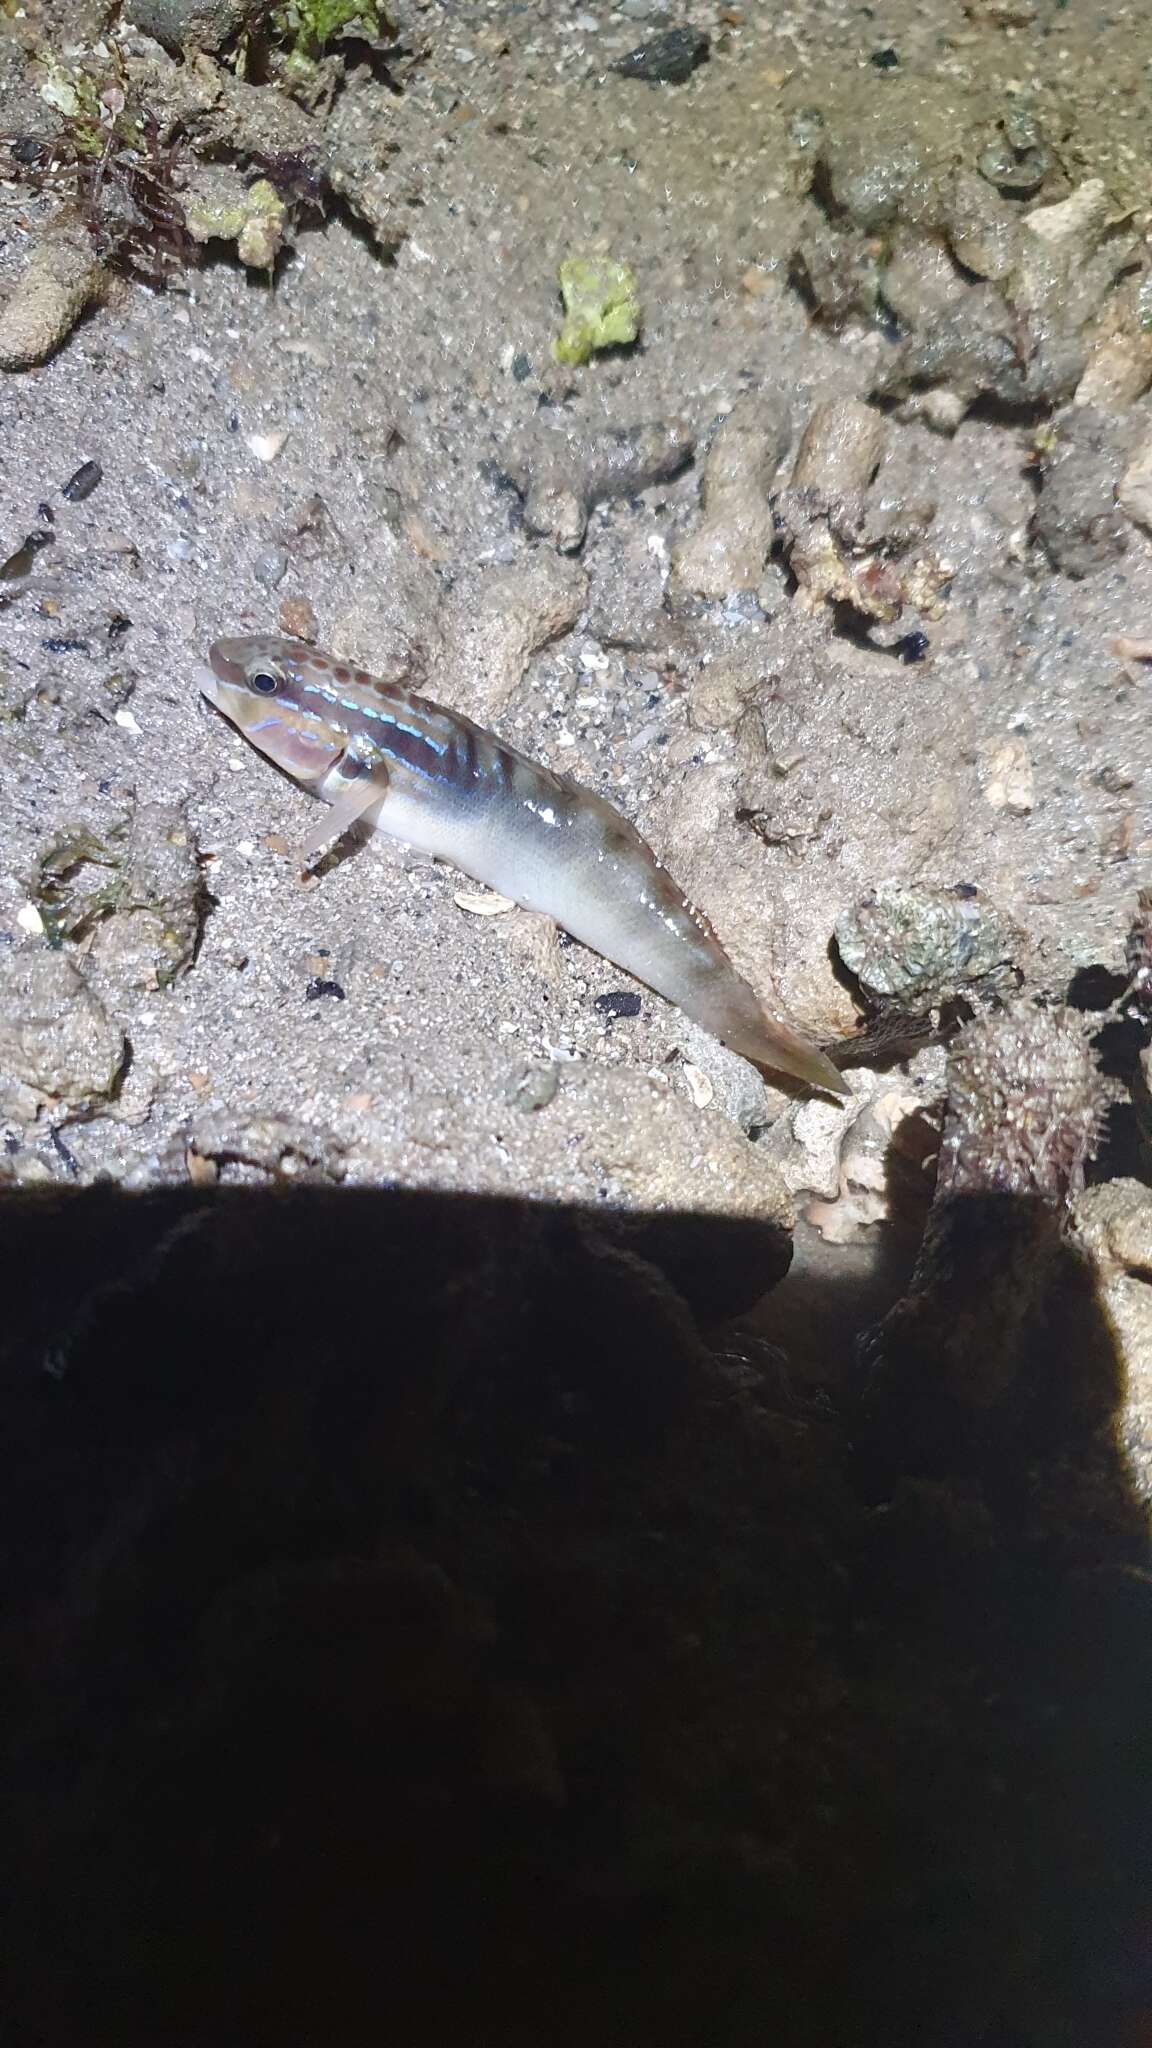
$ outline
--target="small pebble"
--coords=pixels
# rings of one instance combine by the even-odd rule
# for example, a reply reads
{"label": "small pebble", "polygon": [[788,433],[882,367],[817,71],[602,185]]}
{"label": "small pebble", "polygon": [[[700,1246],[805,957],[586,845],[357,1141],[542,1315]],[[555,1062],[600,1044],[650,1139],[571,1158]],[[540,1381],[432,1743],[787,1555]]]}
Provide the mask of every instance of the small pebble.
{"label": "small pebble", "polygon": [[498,916],[516,908],[514,901],[496,893],[476,894],[465,892],[455,892],[453,899],[457,907],[471,914],[479,916]]}
{"label": "small pebble", "polygon": [[16,922],[21,929],[32,936],[43,936],[45,931],[43,920],[39,911],[33,903],[29,902],[22,906],[16,917]]}
{"label": "small pebble", "polygon": [[281,631],[288,636],[311,642],[317,640],[319,628],[315,613],[309,601],[302,598],[282,599],[279,609],[279,622]]}
{"label": "small pebble", "polygon": [[270,463],[280,455],[288,438],[287,430],[276,430],[268,432],[251,434],[247,438],[247,445],[252,454],[261,462]]}
{"label": "small pebble", "polygon": [[280,547],[271,547],[259,552],[253,564],[253,574],[255,579],[262,587],[273,589],[281,582],[288,569],[288,556],[286,550]]}
{"label": "small pebble", "polygon": [[117,709],[113,715],[115,723],[120,727],[134,734],[140,735],[142,729],[131,711],[126,709]]}
{"label": "small pebble", "polygon": [[1035,804],[1034,772],[1030,752],[1025,742],[1017,737],[1012,737],[991,746],[985,751],[983,793],[986,802],[994,808],[1016,816],[1024,816],[1031,812]]}
{"label": "small pebble", "polygon": [[714,1089],[712,1081],[700,1068],[686,1062],[683,1067],[684,1079],[694,1105],[700,1109],[709,1106],[714,1098]]}
{"label": "small pebble", "polygon": [[345,991],[340,983],[331,979],[314,978],[307,983],[305,990],[305,1000],[313,1000],[323,997],[330,997],[343,1002],[346,998]]}
{"label": "small pebble", "polygon": [[532,1062],[513,1069],[504,1086],[504,1096],[510,1106],[527,1113],[540,1110],[553,1100],[558,1090],[559,1078],[556,1066],[549,1062]]}
{"label": "small pebble", "polygon": [[607,1017],[620,1018],[636,1017],[641,1011],[641,998],[639,994],[623,991],[610,991],[595,997],[595,1007],[599,1013]]}
{"label": "small pebble", "polygon": [[705,31],[691,27],[681,26],[666,30],[628,53],[612,67],[619,75],[652,83],[683,84],[693,71],[709,57],[710,39]]}

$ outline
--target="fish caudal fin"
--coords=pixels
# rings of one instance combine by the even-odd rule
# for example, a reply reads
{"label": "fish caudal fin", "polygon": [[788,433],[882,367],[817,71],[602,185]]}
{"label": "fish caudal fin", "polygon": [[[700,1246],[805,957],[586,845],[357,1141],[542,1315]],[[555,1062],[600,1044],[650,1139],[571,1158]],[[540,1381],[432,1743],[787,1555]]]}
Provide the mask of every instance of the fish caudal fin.
{"label": "fish caudal fin", "polygon": [[789,1027],[768,1019],[763,1036],[762,1049],[745,1052],[757,1064],[789,1075],[813,1087],[843,1097],[851,1094],[850,1086],[835,1065],[817,1046]]}
{"label": "fish caudal fin", "polygon": [[759,1067],[795,1078],[814,1088],[843,1097],[851,1094],[849,1085],[832,1061],[807,1037],[762,1005],[749,985],[738,977],[725,978],[721,1003],[709,1005],[710,1015],[697,1011],[698,1018],[735,1051]]}

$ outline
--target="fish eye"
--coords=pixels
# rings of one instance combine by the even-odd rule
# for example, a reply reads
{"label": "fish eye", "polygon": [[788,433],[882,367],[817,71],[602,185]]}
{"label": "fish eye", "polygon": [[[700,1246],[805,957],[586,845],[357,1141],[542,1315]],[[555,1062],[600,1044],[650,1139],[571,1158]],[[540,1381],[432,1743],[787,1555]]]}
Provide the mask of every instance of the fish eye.
{"label": "fish eye", "polygon": [[258,671],[249,678],[250,687],[258,694],[269,696],[275,694],[280,685],[280,677],[266,671]]}

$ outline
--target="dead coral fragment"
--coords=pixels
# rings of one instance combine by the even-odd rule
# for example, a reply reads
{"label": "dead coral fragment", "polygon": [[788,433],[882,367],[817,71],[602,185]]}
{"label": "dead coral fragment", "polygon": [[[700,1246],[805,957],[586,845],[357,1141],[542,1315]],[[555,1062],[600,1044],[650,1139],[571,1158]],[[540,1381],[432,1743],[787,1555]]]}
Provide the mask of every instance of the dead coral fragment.
{"label": "dead coral fragment", "polygon": [[271,181],[261,177],[246,186],[239,174],[219,166],[198,174],[184,201],[188,231],[196,243],[203,245],[214,239],[235,243],[240,261],[251,268],[271,270],[282,246],[288,210]]}
{"label": "dead coral fragment", "polygon": [[785,528],[787,554],[809,610],[823,602],[846,603],[870,617],[889,620],[899,614],[902,598],[896,577],[867,562],[853,563],[849,556],[861,543],[865,514],[865,494],[879,467],[884,451],[887,427],[879,413],[852,398],[826,402],[813,412],[801,441],[789,486],[780,494],[777,509]]}
{"label": "dead coral fragment", "polygon": [[579,366],[589,362],[593,353],[614,346],[627,346],[638,337],[642,313],[631,268],[598,252],[570,252],[559,265],[558,280],[566,316],[559,335],[552,343],[552,353],[556,361]]}
{"label": "dead coral fragment", "polygon": [[457,593],[445,621],[445,668],[452,677],[455,698],[486,719],[495,720],[515,697],[533,654],[575,625],[587,598],[587,576],[581,565],[541,548],[510,568],[490,571]]}
{"label": "dead coral fragment", "polygon": [[59,348],[85,310],[103,297],[109,279],[94,251],[91,239],[76,209],[64,208],[47,225],[0,315],[0,369],[25,370],[44,362]]}
{"label": "dead coral fragment", "polygon": [[1083,1188],[1085,1168],[1098,1142],[1108,1094],[1089,1045],[1089,1028],[1077,1013],[1019,1006],[1009,1012],[977,1019],[956,1038],[950,1059],[948,1109],[938,1175],[938,1196],[992,1191],[1037,1197],[1059,1208]]}
{"label": "dead coral fragment", "polygon": [[674,477],[691,459],[695,445],[693,433],[685,421],[673,419],[590,434],[540,426],[513,441],[504,453],[504,473],[525,499],[525,522],[531,532],[549,537],[562,552],[575,552],[583,541],[591,508],[603,499],[633,495],[653,484]]}
{"label": "dead coral fragment", "polygon": [[767,495],[790,438],[790,417],[786,398],[780,393],[750,395],[737,403],[717,432],[704,467],[701,491],[703,518],[693,534],[673,550],[671,588],[707,599],[722,599],[734,592],[757,587],[774,535],[774,519]]}
{"label": "dead coral fragment", "polygon": [[1152,1025],[1152,890],[1140,890],[1137,900],[1137,912],[1126,941],[1126,961],[1131,980],[1123,1002],[1123,1009]]}
{"label": "dead coral fragment", "polygon": [[992,281],[974,284],[905,340],[895,362],[876,389],[880,395],[903,397],[923,388],[943,385],[966,406],[983,396],[1013,406],[1054,405],[1072,396],[1083,377],[1109,290],[1141,253],[1130,224],[1100,204],[1094,188],[1084,200],[1082,187],[1067,202],[998,224],[990,244],[983,226],[970,234],[962,217],[947,207],[940,222],[948,244],[959,263]]}

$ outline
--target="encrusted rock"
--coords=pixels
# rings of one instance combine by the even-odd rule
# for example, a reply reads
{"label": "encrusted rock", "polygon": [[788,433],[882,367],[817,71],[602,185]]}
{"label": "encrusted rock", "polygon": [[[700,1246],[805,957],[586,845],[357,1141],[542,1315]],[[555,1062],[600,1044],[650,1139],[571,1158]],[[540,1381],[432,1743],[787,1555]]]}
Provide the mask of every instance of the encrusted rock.
{"label": "encrusted rock", "polygon": [[88,232],[77,214],[62,209],[45,228],[0,314],[0,369],[23,370],[46,361],[63,342],[86,308],[104,296],[108,283],[107,273],[95,256]]}
{"label": "encrusted rock", "polygon": [[164,988],[189,969],[198,939],[204,902],[196,841],[181,806],[153,803],[139,806],[133,819],[124,869],[120,879],[116,911],[96,929],[90,956],[114,984],[141,989]]}
{"label": "encrusted rock", "polygon": [[215,52],[240,35],[260,10],[261,0],[131,0],[130,8],[126,10],[135,26],[153,38],[175,57],[190,49]]}
{"label": "encrusted rock", "polygon": [[534,653],[574,625],[582,610],[588,581],[581,566],[542,548],[525,562],[505,570],[491,571],[461,593],[445,622],[445,667],[454,678],[452,699],[479,717],[495,717],[510,704]]}
{"label": "encrusted rock", "polygon": [[869,997],[898,1005],[912,1015],[947,1003],[963,992],[1001,993],[1014,986],[1027,949],[1024,936],[1010,920],[970,888],[888,882],[879,885],[838,921],[835,934],[839,956]]}
{"label": "encrusted rock", "polygon": [[0,954],[0,1112],[22,1122],[32,1122],[43,1105],[55,1104],[80,1113],[112,1096],[117,1088],[127,1050],[125,1037],[75,963],[63,953],[35,945]]}
{"label": "encrusted rock", "polygon": [[950,1056],[948,1110],[940,1159],[938,1193],[955,1194],[990,1191],[1037,1196],[1059,1208],[1082,1188],[1085,1169],[1099,1138],[1108,1095],[1090,1046],[1090,1027],[1080,1014],[1019,1005],[1007,1012],[975,1019],[956,1039]]}
{"label": "encrusted rock", "polygon": [[696,438],[686,422],[676,419],[593,432],[564,425],[537,425],[514,438],[504,451],[504,471],[524,499],[525,522],[531,532],[550,538],[563,552],[576,552],[583,542],[591,507],[604,499],[631,495],[678,474],[692,458]]}
{"label": "encrusted rock", "polygon": [[1125,454],[1131,448],[1132,429],[1121,416],[1089,406],[1078,406],[1063,413],[1052,431],[1041,439],[1041,487],[1034,521],[1035,533],[1057,568],[1070,577],[1080,579],[1106,568],[1129,545],[1128,527],[1117,502],[1132,517],[1139,516],[1139,459],[1124,472]]}

